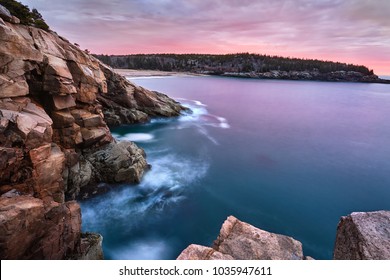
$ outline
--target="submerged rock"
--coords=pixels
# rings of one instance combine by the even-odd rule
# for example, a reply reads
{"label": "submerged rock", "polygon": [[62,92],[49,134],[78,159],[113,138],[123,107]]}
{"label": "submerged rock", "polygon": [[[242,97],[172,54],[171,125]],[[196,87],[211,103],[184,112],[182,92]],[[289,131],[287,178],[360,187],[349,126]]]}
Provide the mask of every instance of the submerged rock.
{"label": "submerged rock", "polygon": [[214,242],[212,248],[192,244],[183,251],[177,259],[222,259],[227,260],[231,259],[242,260],[304,260],[301,242],[287,236],[268,232],[255,227],[239,220],[233,216],[229,216],[223,224],[218,237]]}
{"label": "submerged rock", "polygon": [[334,259],[355,260],[390,260],[390,211],[378,211],[376,212],[355,212],[347,216],[342,217],[338,225],[334,251]]}

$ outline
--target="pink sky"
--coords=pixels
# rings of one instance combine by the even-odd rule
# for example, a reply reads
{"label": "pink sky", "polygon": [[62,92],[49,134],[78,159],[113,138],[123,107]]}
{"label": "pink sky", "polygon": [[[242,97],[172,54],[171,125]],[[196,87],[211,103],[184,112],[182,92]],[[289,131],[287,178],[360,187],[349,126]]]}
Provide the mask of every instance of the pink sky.
{"label": "pink sky", "polygon": [[213,0],[89,0],[18,0],[32,8],[37,8],[54,31],[96,54],[178,53],[211,53],[218,54],[242,52],[250,52],[264,54],[338,61],[365,65],[379,74],[390,74],[390,0],[384,0]]}

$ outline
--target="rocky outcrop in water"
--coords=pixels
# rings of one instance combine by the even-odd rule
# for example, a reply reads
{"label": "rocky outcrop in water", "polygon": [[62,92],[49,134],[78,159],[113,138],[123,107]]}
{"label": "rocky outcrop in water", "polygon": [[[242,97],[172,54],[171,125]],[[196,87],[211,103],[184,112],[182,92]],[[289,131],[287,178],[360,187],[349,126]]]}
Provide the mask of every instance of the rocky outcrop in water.
{"label": "rocky outcrop in water", "polygon": [[215,260],[229,260],[233,259],[242,260],[300,260],[304,259],[301,242],[284,235],[276,234],[265,231],[243,222],[230,215],[223,224],[218,237],[214,242],[212,248],[198,245],[190,245],[179,255],[178,260],[192,259]]}
{"label": "rocky outcrop in water", "polygon": [[146,122],[152,117],[164,117],[177,116],[183,108],[180,104],[162,94],[146,90],[131,83],[121,76],[113,72],[110,68],[55,33],[20,24],[5,8],[0,5],[0,187],[1,202],[0,249],[0,259],[27,258],[52,259],[61,259],[81,252],[80,241],[80,209],[76,202],[70,202],[82,193],[84,197],[96,191],[96,185],[100,182],[118,183],[123,182],[137,183],[149,166],[146,161],[144,151],[133,143],[128,142],[118,143],[114,140],[107,125],[129,123]]}
{"label": "rocky outcrop in water", "polygon": [[[229,216],[223,224],[218,237],[214,242],[212,248],[199,245],[192,244],[182,251],[177,260],[256,260],[313,260],[313,258],[303,255],[302,246],[301,242],[287,236],[267,232],[240,221],[233,216]],[[341,218],[338,226],[334,251],[334,260],[390,260],[390,211],[377,211],[375,212],[357,212]]]}
{"label": "rocky outcrop in water", "polygon": [[[257,72],[228,72],[218,73],[217,75],[232,77],[252,78],[269,79],[296,80],[322,81],[337,82],[356,82],[379,83],[390,83],[390,81],[381,79],[377,76],[373,74],[368,75],[355,71],[343,71],[343,70],[324,73],[317,71],[287,71],[274,70],[270,71],[261,73]],[[213,72],[208,74],[214,74]]]}
{"label": "rocky outcrop in water", "polygon": [[390,211],[379,211],[375,212],[355,212],[347,216],[342,217],[337,228],[337,232],[334,253],[334,259],[355,260],[379,260],[390,259]]}
{"label": "rocky outcrop in water", "polygon": [[[177,259],[180,260],[312,260],[312,258],[303,255],[301,242],[287,236],[268,232],[254,227],[237,219],[231,215],[223,224],[220,232],[212,247],[208,247],[192,244],[182,251]],[[353,213],[345,217],[341,217],[337,230],[336,241],[333,256],[335,260],[390,260],[390,211],[378,211],[376,212],[361,212]]]}

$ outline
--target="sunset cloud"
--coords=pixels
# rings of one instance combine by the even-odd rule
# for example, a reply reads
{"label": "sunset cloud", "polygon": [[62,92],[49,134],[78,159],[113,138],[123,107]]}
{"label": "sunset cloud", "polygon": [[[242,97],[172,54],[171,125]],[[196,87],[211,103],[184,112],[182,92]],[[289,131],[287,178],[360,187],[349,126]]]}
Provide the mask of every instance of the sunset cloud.
{"label": "sunset cloud", "polygon": [[179,1],[175,0],[114,0],[110,1],[96,0],[91,1],[75,0],[60,1],[56,0],[22,0],[22,3],[39,10],[53,30],[95,53],[112,54],[153,53],[219,53],[252,52],[276,55],[325,59],[366,65],[379,73],[390,73],[390,1],[384,0],[371,1],[367,0],[315,0],[216,0],[212,1],[194,0]]}

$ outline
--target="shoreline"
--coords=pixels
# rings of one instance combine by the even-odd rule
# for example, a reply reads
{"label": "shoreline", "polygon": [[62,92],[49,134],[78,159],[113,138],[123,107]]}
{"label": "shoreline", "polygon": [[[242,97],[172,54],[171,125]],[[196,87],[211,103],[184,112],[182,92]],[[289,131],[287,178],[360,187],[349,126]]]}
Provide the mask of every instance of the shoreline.
{"label": "shoreline", "polygon": [[221,73],[201,73],[173,71],[152,70],[138,69],[122,69],[114,68],[113,70],[120,75],[124,76],[128,78],[137,78],[160,77],[168,77],[172,76],[181,77],[211,76],[239,78],[249,79],[270,80],[300,81],[307,81],[330,82],[338,82],[336,83],[345,82],[370,83],[385,84],[390,84],[390,80],[379,77],[379,79],[375,80],[368,80],[364,81],[345,78],[341,79],[319,79],[313,78],[291,77],[258,76],[247,73],[231,73],[227,72]]}
{"label": "shoreline", "polygon": [[206,76],[208,75],[188,72],[167,71],[155,70],[147,70],[127,69],[123,69],[113,68],[114,71],[119,74],[126,77],[132,78],[153,77],[158,77],[179,76]]}

